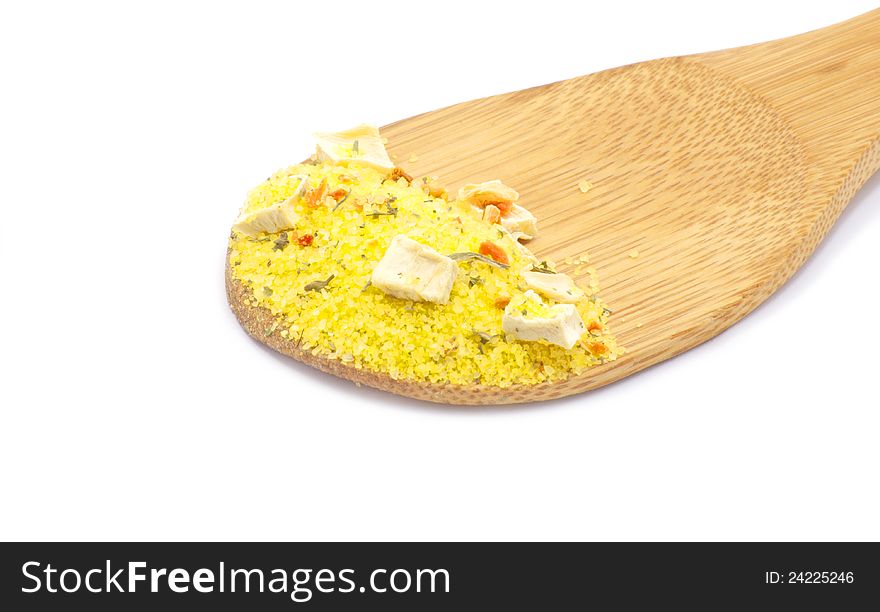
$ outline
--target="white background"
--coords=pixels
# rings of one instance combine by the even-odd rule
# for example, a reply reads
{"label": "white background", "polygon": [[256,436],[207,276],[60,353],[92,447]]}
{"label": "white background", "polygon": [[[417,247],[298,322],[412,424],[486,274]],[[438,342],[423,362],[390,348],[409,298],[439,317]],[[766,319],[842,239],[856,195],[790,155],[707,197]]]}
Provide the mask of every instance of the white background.
{"label": "white background", "polygon": [[380,124],[463,100],[527,87],[636,61],[754,43],[828,25],[871,9],[871,1],[580,3],[543,0],[529,3],[301,2],[269,3],[4,3],[0,13],[0,272],[0,404],[0,536],[4,539],[689,539],[880,539],[877,244],[880,239],[880,176],[869,182],[804,269],[761,308],[723,335],[691,352],[602,390],[538,406],[459,408],[426,404],[355,387],[276,355],[246,337],[226,305],[222,269],[229,227],[247,190],[273,171],[310,154],[312,130],[344,128],[363,120]]}

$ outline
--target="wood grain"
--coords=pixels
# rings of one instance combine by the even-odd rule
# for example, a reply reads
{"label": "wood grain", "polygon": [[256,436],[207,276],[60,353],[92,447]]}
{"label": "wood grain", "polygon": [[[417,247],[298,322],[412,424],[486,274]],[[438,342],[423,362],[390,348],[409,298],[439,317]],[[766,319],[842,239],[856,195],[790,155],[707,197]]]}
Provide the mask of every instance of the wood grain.
{"label": "wood grain", "polygon": [[[334,374],[392,392],[428,400],[464,404],[513,403],[561,397],[605,385],[705,342],[745,316],[783,284],[811,254],[860,186],[880,167],[880,10],[804,35],[738,49],[641,63],[521,91],[467,102],[394,123],[382,129],[392,154],[412,173],[437,175],[453,190],[473,179],[500,178],[522,193],[521,202],[539,217],[540,237],[529,246],[540,257],[557,261],[588,253],[602,280],[602,296],[614,311],[610,326],[628,352],[620,359],[559,383],[507,389],[404,383],[298,353],[293,343],[272,340],[269,346]],[[250,325],[249,320],[268,315],[240,302],[238,282],[227,276],[230,301],[245,327],[258,339],[263,328]],[[582,284],[589,282],[575,265],[559,266]],[[585,179],[593,188],[583,194],[576,185]]]}

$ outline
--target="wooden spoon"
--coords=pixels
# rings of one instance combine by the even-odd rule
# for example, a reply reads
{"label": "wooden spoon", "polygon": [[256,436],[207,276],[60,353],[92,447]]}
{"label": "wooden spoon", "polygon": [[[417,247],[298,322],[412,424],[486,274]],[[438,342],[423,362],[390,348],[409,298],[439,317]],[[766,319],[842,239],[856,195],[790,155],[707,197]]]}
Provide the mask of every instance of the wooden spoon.
{"label": "wooden spoon", "polygon": [[[444,386],[403,382],[318,359],[274,338],[267,342],[278,350],[338,375],[396,393],[429,400],[462,404],[513,403],[557,398],[605,385],[703,343],[745,316],[783,284],[806,260],[859,188],[880,166],[880,9],[828,28],[785,39],[731,50],[645,62],[525,90],[467,102],[400,121],[383,128],[391,152],[413,175],[437,174],[452,192],[466,180],[500,178],[521,192],[521,202],[539,218],[540,237],[529,246],[540,258],[554,260],[583,286],[589,282],[582,265],[563,263],[588,253],[602,280],[602,297],[614,311],[610,326],[628,352],[621,358],[563,382],[511,388]],[[246,319],[255,315],[235,309],[250,332],[264,329],[260,315],[253,330]],[[582,180],[593,184],[585,194],[577,187]]]}

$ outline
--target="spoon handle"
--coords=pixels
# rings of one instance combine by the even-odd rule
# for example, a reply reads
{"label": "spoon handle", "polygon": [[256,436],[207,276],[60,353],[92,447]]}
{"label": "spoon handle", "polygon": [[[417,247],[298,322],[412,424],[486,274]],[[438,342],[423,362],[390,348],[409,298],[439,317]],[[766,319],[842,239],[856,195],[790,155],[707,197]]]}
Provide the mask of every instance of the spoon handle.
{"label": "spoon handle", "polygon": [[790,125],[823,175],[829,179],[839,179],[847,201],[866,180],[880,168],[880,8],[841,23],[797,36],[741,48],[698,55],[690,57],[738,80],[770,103]]}

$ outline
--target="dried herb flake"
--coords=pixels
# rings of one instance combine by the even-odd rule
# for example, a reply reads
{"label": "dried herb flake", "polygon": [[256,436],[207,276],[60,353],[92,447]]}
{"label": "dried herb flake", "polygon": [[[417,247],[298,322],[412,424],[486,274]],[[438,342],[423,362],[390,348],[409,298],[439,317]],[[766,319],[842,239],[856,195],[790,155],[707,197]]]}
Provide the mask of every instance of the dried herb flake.
{"label": "dried herb flake", "polygon": [[447,256],[454,261],[462,261],[474,259],[501,269],[508,269],[510,265],[501,263],[495,260],[478,253],[472,252],[462,252],[458,253],[454,253]]}
{"label": "dried herb flake", "polygon": [[319,291],[323,289],[335,278],[335,274],[331,274],[326,280],[321,280],[313,281],[304,286],[304,291]]}
{"label": "dried herb flake", "polygon": [[557,272],[551,269],[546,261],[542,261],[539,265],[532,265],[531,271],[542,273],[551,274],[556,274]]}
{"label": "dried herb flake", "polygon": [[481,344],[486,344],[491,341],[495,338],[500,337],[500,335],[492,335],[486,332],[480,331],[473,329],[473,333],[478,337]]}
{"label": "dried herb flake", "polygon": [[273,251],[282,250],[289,245],[289,237],[287,232],[282,232],[279,236],[274,242]]}

